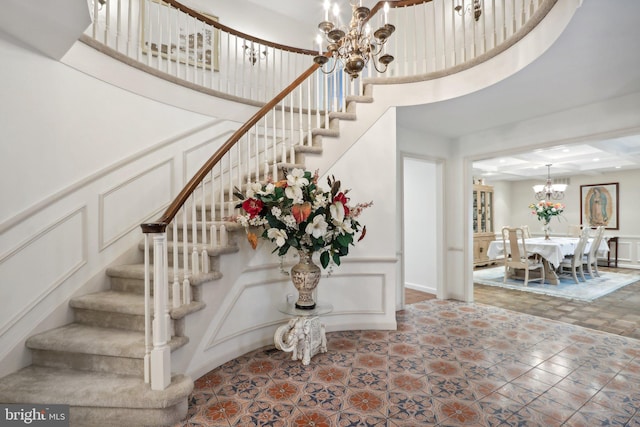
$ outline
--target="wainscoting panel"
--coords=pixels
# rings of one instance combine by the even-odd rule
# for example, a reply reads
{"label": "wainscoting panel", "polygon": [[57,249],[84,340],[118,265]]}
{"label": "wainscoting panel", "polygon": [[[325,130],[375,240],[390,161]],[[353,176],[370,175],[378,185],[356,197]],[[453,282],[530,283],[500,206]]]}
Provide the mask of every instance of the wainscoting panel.
{"label": "wainscoting panel", "polygon": [[173,194],[173,163],[171,159],[150,168],[107,191],[99,195],[99,246],[100,252],[138,226],[149,216],[150,212],[159,212],[171,202]]}
{"label": "wainscoting panel", "polygon": [[2,298],[0,298],[0,337],[21,318],[35,307],[45,298],[87,262],[87,207],[83,206],[58,220],[39,232],[33,233],[34,237],[24,242],[0,257],[0,277],[2,277]]}
{"label": "wainscoting panel", "polygon": [[233,134],[232,129],[226,132],[192,147],[183,153],[183,182],[188,182],[202,166],[206,160],[210,158],[220,146],[222,142]]}
{"label": "wainscoting panel", "polygon": [[[286,302],[287,294],[297,297],[297,293],[287,275],[280,279],[268,279],[246,284],[232,297],[227,309],[223,315],[207,346],[208,349],[232,339],[240,337],[250,332],[285,323],[291,316],[278,312],[277,307]],[[375,325],[374,317],[385,317],[389,308],[388,294],[394,292],[387,287],[388,273],[353,273],[332,274],[328,277],[322,277],[316,293],[316,301],[333,304],[334,310],[326,317],[345,316],[359,316]]]}

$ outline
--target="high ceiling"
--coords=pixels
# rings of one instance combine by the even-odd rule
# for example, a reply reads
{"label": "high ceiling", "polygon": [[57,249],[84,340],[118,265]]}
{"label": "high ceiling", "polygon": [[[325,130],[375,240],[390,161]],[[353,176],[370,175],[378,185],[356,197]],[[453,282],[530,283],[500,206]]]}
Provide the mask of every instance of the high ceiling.
{"label": "high ceiling", "polygon": [[[453,138],[566,110],[631,93],[640,92],[640,26],[637,22],[640,11],[640,0],[584,0],[571,22],[560,38],[544,55],[515,75],[488,88],[463,97],[426,105],[398,108],[398,125],[427,133]],[[552,176],[601,173],[617,168],[640,168],[640,135],[601,141],[590,141],[496,159],[489,159],[475,164],[477,174],[491,173],[491,180],[515,180],[545,177],[548,171],[544,165],[552,163]],[[249,0],[315,27],[321,16],[323,0],[271,0],[267,2],[259,0]],[[349,10],[349,1],[340,0],[342,10]],[[364,0],[364,4],[371,7],[376,0]]]}

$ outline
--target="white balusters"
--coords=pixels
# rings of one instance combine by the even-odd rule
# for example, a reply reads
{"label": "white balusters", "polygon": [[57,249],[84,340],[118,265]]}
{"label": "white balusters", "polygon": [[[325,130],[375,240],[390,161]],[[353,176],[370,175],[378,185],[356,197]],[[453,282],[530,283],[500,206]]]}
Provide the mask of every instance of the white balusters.
{"label": "white balusters", "polygon": [[209,258],[207,248],[207,228],[206,207],[206,203],[205,186],[204,182],[200,184],[201,188],[201,193],[202,197],[201,202],[201,217],[200,224],[201,222],[202,242],[201,256],[202,264],[202,273],[209,273]]}
{"label": "white balusters", "polygon": [[[182,241],[183,263],[182,272],[183,270],[183,289],[190,286],[189,254],[188,247],[188,229],[187,210],[184,205],[182,208]],[[180,245],[178,244],[174,247],[174,251],[178,252]],[[177,218],[173,220],[177,223]]]}
{"label": "white balusters", "polygon": [[191,197],[191,201],[192,221],[191,225],[192,247],[192,251],[191,270],[193,275],[197,275],[199,272],[199,254],[197,248],[198,241],[197,226],[197,208],[195,198],[195,193]]}
{"label": "white balusters", "polygon": [[178,226],[178,222],[174,220],[173,222],[172,235],[172,247],[173,269],[173,276],[172,299],[173,303],[172,305],[175,309],[180,306],[180,293],[179,270],[179,250],[178,252],[179,245]]}

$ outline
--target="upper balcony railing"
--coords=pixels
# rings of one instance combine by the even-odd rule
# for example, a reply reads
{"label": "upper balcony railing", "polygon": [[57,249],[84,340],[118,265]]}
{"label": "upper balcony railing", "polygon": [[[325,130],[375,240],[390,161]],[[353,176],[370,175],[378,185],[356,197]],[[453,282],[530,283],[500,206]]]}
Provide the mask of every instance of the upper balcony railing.
{"label": "upper balcony railing", "polygon": [[[311,65],[315,51],[278,44],[237,31],[220,23],[216,17],[193,10],[173,0],[88,0],[93,18],[93,25],[87,30],[85,40],[108,47],[144,66],[155,70],[166,78],[188,83],[215,94],[255,103],[266,103]],[[396,57],[385,74],[381,75],[372,67],[365,68],[361,77],[366,78],[374,77],[423,79],[469,62],[505,44],[526,25],[547,0],[401,0],[389,2],[391,9],[387,19],[397,27],[387,46],[387,51]],[[361,93],[361,78],[353,82],[345,82],[345,91],[339,91],[338,96]],[[382,22],[381,14],[375,14],[380,6],[372,8],[371,25],[377,28]]]}
{"label": "upper balcony railing", "polygon": [[[363,95],[363,82],[430,79],[465,67],[490,57],[520,38],[540,20],[557,0],[404,0],[392,2],[388,21],[397,26],[387,50],[397,58],[382,76],[368,66],[358,79],[352,80],[339,67],[330,76],[318,70],[312,59],[316,52],[279,45],[241,33],[218,23],[214,17],[203,15],[172,0],[89,0],[95,21],[84,36],[84,41],[113,54],[126,56],[129,63],[168,79],[217,95],[263,106],[208,159],[177,196],[159,220],[141,225],[145,236],[145,378],[153,389],[165,389],[170,382],[170,321],[173,310],[185,311],[192,304],[191,283],[195,277],[209,274],[209,257],[227,250],[227,233],[235,213],[234,188],[242,188],[252,181],[262,181],[276,177],[282,168],[295,166],[300,153],[317,152],[313,136],[326,134],[332,119],[344,117],[350,95]],[[373,7],[370,21],[374,27],[380,24],[381,1]]]}

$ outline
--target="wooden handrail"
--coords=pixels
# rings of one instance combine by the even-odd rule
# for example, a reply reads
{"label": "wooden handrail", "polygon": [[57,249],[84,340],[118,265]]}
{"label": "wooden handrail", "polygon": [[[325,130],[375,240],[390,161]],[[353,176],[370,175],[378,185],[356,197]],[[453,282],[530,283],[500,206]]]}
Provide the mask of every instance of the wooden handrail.
{"label": "wooden handrail", "polygon": [[153,223],[146,223],[141,225],[143,233],[155,233],[164,232],[166,226],[170,223],[191,194],[192,194],[200,183],[213,168],[223,157],[240,139],[244,135],[281,101],[319,68],[319,64],[314,64],[258,111],[225,142],[207,161],[198,171],[176,197],[166,210],[160,219]]}
{"label": "wooden handrail", "polygon": [[205,22],[210,25],[225,32],[229,33],[250,41],[263,45],[272,47],[277,49],[305,55],[317,55],[317,51],[289,46],[276,43],[253,36],[236,30],[222,24],[201,13],[182,4],[175,0],[163,0],[163,2],[169,4],[187,14],[200,20]]}

